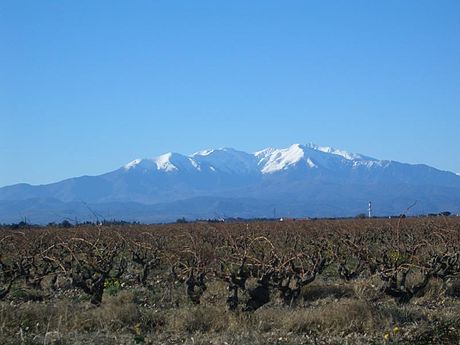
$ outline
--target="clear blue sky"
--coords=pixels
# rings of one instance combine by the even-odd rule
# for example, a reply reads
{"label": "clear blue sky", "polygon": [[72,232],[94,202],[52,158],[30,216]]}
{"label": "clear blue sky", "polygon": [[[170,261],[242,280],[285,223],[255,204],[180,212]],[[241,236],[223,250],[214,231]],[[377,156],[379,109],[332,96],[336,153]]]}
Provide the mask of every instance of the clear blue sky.
{"label": "clear blue sky", "polygon": [[379,158],[426,164],[460,173],[460,1],[389,0],[381,1],[354,0],[320,1],[217,1],[177,1],[11,0],[0,1],[0,185],[24,182],[38,184],[86,174],[93,175],[113,170],[137,157],[151,157],[169,151],[189,154],[208,147],[232,147],[247,151],[312,142],[370,155]]}

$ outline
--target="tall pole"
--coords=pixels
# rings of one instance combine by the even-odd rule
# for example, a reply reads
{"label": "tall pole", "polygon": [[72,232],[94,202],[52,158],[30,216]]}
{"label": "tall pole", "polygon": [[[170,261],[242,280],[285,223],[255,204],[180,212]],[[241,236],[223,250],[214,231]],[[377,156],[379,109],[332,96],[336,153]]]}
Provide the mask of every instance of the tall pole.
{"label": "tall pole", "polygon": [[369,201],[368,210],[368,214],[369,218],[372,218],[372,203],[373,202]]}

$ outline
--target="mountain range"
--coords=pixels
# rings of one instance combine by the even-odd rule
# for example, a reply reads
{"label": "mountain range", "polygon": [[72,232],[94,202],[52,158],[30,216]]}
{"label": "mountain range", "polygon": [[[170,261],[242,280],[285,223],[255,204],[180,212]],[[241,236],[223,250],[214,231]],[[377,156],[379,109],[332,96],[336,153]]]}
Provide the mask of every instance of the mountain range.
{"label": "mountain range", "polygon": [[415,204],[410,210],[411,214],[435,213],[445,210],[460,214],[460,176],[454,173],[440,170],[422,164],[414,165],[388,160],[382,160],[337,149],[310,144],[295,144],[283,149],[268,148],[254,153],[248,153],[229,148],[214,149],[201,151],[188,156],[176,153],[167,153],[154,158],[137,159],[113,171],[97,176],[81,176],[46,185],[17,184],[0,188],[0,223],[16,222],[26,217],[30,222],[43,223],[68,219],[83,221],[99,218],[146,222],[168,222],[183,217],[188,219],[240,217],[247,218],[272,217],[337,217],[352,216],[367,212],[368,201],[372,201],[375,215],[383,216],[404,213],[409,206]]}

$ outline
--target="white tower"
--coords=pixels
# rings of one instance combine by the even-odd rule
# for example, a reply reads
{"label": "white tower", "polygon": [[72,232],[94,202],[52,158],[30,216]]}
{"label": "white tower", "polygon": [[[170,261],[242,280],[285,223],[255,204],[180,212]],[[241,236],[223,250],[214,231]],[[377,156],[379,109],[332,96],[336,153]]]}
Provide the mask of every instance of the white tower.
{"label": "white tower", "polygon": [[373,202],[369,201],[368,208],[368,214],[369,218],[372,218],[372,203]]}

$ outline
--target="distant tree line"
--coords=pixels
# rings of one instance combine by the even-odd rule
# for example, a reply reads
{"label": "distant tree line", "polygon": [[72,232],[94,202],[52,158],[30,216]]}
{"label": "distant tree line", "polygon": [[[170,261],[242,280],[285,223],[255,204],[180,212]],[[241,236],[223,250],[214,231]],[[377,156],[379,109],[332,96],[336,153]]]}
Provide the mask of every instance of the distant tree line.
{"label": "distant tree line", "polygon": [[[15,230],[24,229],[29,229],[49,227],[56,228],[71,228],[89,226],[95,226],[126,225],[140,225],[142,222],[134,221],[114,220],[90,221],[78,222],[77,220],[73,221],[66,219],[60,222],[51,222],[46,225],[42,225],[30,223],[26,219],[17,223],[5,224],[0,224],[0,229],[11,229]],[[238,217],[222,218],[197,219],[193,220],[188,220],[184,217],[182,217],[177,219],[175,223],[182,224],[202,222],[213,223],[222,223],[220,222],[233,223],[244,222],[279,221],[284,218],[242,218]],[[365,214],[361,213],[353,217],[333,217],[297,218],[286,218],[285,221],[308,220],[314,221],[317,220],[340,220],[356,218],[357,219],[365,219],[369,217]],[[446,217],[455,216],[449,210],[437,213],[430,213],[423,215],[412,216],[416,218],[423,217]],[[379,216],[373,216],[372,219],[385,218],[406,218],[405,213],[400,215],[388,216],[377,217]]]}
{"label": "distant tree line", "polygon": [[142,223],[135,221],[131,222],[122,220],[106,220],[94,222],[90,221],[80,222],[72,222],[66,219],[60,222],[51,222],[46,225],[42,225],[30,223],[24,220],[17,223],[5,224],[0,224],[0,228],[17,230],[21,229],[46,228],[44,227],[61,228],[70,228],[92,226],[98,226],[102,225],[106,226],[113,225],[139,225]]}

